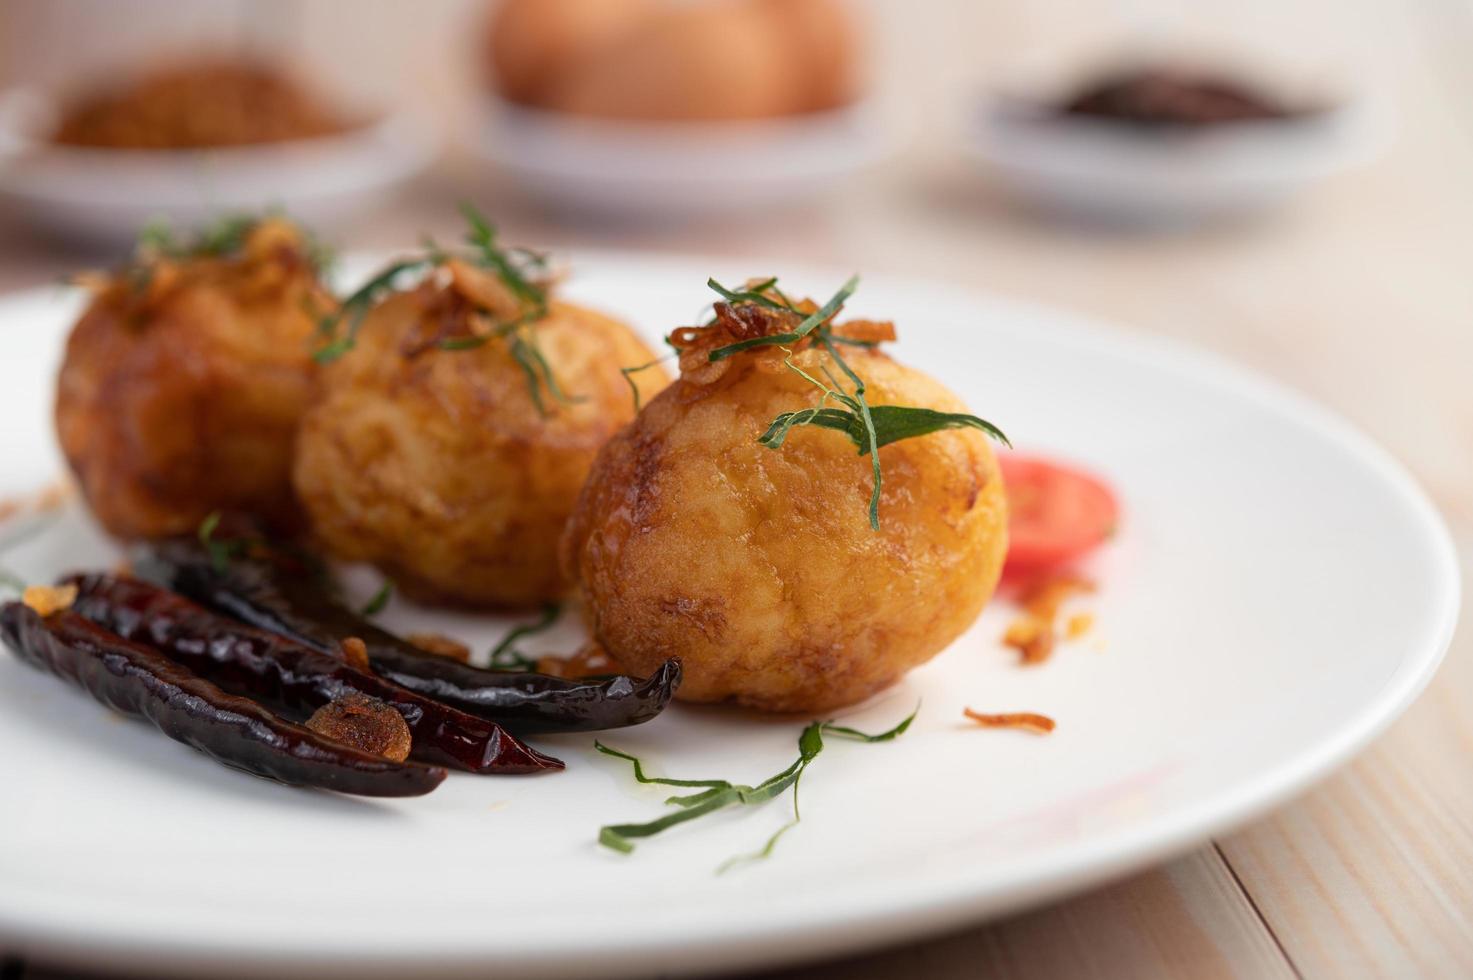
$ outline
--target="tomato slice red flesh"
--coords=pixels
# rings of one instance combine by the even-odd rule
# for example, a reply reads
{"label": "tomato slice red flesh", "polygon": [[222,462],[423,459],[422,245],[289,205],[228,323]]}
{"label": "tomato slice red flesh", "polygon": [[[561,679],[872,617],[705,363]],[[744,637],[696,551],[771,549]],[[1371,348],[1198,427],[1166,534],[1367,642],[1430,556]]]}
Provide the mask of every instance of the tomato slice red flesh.
{"label": "tomato slice red flesh", "polygon": [[1114,532],[1119,518],[1119,508],[1113,492],[1100,480],[1076,469],[1035,457],[1003,452],[998,458],[1009,500],[1009,549],[1006,562],[1007,570],[1039,570],[1067,564],[1098,546]]}

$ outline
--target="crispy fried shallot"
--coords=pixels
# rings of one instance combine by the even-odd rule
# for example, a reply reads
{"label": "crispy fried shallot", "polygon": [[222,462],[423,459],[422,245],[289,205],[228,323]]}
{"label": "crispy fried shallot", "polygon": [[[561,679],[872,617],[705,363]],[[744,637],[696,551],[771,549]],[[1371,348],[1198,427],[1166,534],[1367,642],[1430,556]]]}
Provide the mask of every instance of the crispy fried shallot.
{"label": "crispy fried shallot", "polygon": [[[1094,583],[1075,574],[1068,572],[1038,580],[1026,587],[1019,597],[1023,612],[1008,627],[1002,639],[1003,644],[1018,650],[1023,664],[1037,664],[1046,661],[1053,651],[1059,635],[1058,620],[1062,604],[1075,595],[1093,593],[1096,588]],[[1087,614],[1078,614],[1070,617],[1065,626],[1064,635],[1069,639],[1078,639],[1093,625],[1093,617]]]}
{"label": "crispy fried shallot", "polygon": [[400,763],[408,758],[412,743],[411,732],[400,713],[384,701],[353,691],[340,697],[317,709],[305,722],[305,727],[317,733],[365,752]]}
{"label": "crispy fried shallot", "polygon": [[1038,713],[1028,712],[1000,713],[982,713],[970,708],[964,708],[964,716],[985,728],[1009,728],[1022,729],[1042,735],[1052,732],[1057,726],[1052,718]]}
{"label": "crispy fried shallot", "polygon": [[38,585],[29,586],[23,591],[22,602],[43,618],[71,607],[76,600],[79,589],[74,585],[68,584],[54,587]]}
{"label": "crispy fried shallot", "polygon": [[426,632],[409,634],[406,639],[416,647],[428,653],[463,663],[469,663],[471,650],[467,645],[443,634]]}

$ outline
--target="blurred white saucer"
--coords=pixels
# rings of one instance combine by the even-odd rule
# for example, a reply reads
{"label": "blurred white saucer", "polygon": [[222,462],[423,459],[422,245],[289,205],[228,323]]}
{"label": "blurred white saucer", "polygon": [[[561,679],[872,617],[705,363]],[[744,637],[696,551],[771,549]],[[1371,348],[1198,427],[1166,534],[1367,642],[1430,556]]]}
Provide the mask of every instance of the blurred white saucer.
{"label": "blurred white saucer", "polygon": [[1067,115],[1051,110],[1049,100],[1000,96],[988,98],[967,142],[968,153],[991,176],[1025,202],[1057,213],[1114,223],[1179,224],[1267,208],[1327,176],[1370,158],[1382,143],[1385,119],[1364,100],[1342,101],[1320,112],[1270,121],[1212,123],[1198,126],[1148,127],[1110,120]]}
{"label": "blurred white saucer", "polygon": [[313,227],[327,228],[362,210],[368,203],[422,170],[435,156],[435,140],[425,128],[401,113],[335,135],[271,144],[199,150],[139,150],[60,146],[45,140],[56,114],[47,96],[32,90],[16,89],[0,93],[0,194],[31,222],[68,238],[113,245],[131,241],[145,223],[162,217],[181,229],[201,227],[222,214],[279,207]]}
{"label": "blurred white saucer", "polygon": [[708,215],[797,203],[829,191],[842,179],[875,164],[889,154],[892,144],[872,105],[863,102],[840,109],[801,116],[751,121],[715,122],[653,122],[594,119],[513,105],[491,96],[484,110],[484,121],[472,150],[512,177],[528,194],[563,208],[616,216],[659,216]]}

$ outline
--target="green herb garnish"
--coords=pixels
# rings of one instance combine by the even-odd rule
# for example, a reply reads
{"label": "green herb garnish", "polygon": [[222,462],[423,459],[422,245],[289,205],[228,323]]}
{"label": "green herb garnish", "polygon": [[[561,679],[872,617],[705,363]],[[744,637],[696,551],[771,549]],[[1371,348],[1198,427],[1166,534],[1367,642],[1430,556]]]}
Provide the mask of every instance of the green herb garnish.
{"label": "green herb garnish", "polygon": [[547,290],[530,276],[527,270],[545,271],[548,260],[542,254],[521,248],[504,248],[498,244],[496,228],[469,204],[460,205],[469,227],[466,237],[469,252],[458,256],[426,238],[423,257],[398,261],[387,266],[344,301],[338,311],[320,320],[317,341],[319,345],[313,356],[320,363],[331,362],[353,348],[364,317],[386,292],[392,291],[401,277],[434,270],[456,257],[494,273],[520,303],[521,311],[512,318],[497,320],[488,309],[477,307],[475,312],[493,321],[485,333],[439,339],[434,346],[444,350],[461,351],[479,348],[494,339],[505,339],[509,352],[525,375],[531,398],[540,415],[546,415],[545,392],[559,403],[570,404],[583,401],[562,391],[540,347],[533,325],[549,313]]}
{"label": "green herb garnish", "polygon": [[515,627],[506,634],[491,651],[489,664],[492,669],[516,671],[536,671],[537,660],[522,653],[516,647],[517,642],[523,638],[545,631],[554,625],[561,615],[561,604],[550,603],[545,605],[538,620],[532,623]]}
{"label": "green herb garnish", "polygon": [[[1007,445],[1006,436],[985,420],[962,413],[945,413],[917,407],[881,405],[870,407],[871,418],[876,432],[876,444],[881,447],[903,439],[921,436],[946,429],[973,428],[983,431]],[[861,455],[869,453],[867,434],[853,409],[816,408],[782,414],[774,419],[769,428],[758,440],[762,445],[775,449],[781,447],[789,431],[796,425],[809,425],[844,432],[855,444]]]}
{"label": "green herb garnish", "polygon": [[641,396],[637,385],[632,378],[633,374],[641,372],[678,356],[678,350],[643,364],[620,368],[621,375],[631,391],[635,413],[641,410]]}
{"label": "green herb garnish", "polygon": [[[528,279],[508,252],[497,245],[495,228],[468,203],[462,203],[460,210],[470,226],[466,241],[477,251],[480,265],[496,272],[506,286],[520,299],[530,306],[538,319],[547,313],[547,298],[545,290]],[[515,251],[527,263],[539,269],[546,268],[546,258],[538,253],[523,249]]]}
{"label": "green herb garnish", "polygon": [[691,788],[701,788],[700,792],[669,797],[664,803],[677,809],[655,820],[640,824],[614,824],[600,828],[598,839],[600,844],[622,853],[633,852],[635,840],[654,836],[669,828],[734,805],[756,805],[774,798],[791,786],[793,790],[793,819],[771,835],[760,850],[731,858],[717,868],[718,874],[741,862],[765,858],[772,853],[779,839],[801,820],[798,805],[798,785],[804,771],[824,749],[824,735],[872,743],[894,740],[906,731],[919,711],[919,706],[893,729],[877,734],[869,734],[828,721],[814,721],[804,728],[798,739],[799,757],[785,769],[752,787],[716,779],[687,780],[648,776],[639,758],[594,741],[595,749],[604,754],[630,761],[637,782]]}
{"label": "green herb garnish", "polygon": [[879,531],[878,509],[881,497],[882,474],[878,451],[879,447],[878,437],[871,409],[865,397],[866,386],[862,380],[839,354],[827,335],[822,334],[820,340],[828,354],[854,384],[852,401],[857,407],[857,414],[864,431],[865,441],[861,446],[861,454],[869,452],[872,468],[872,492],[868,510],[870,524],[873,530]]}
{"label": "green herb garnish", "polygon": [[201,522],[197,530],[197,538],[209,554],[212,567],[217,573],[223,572],[232,558],[242,550],[242,543],[236,540],[224,541],[216,539],[215,534],[222,518],[221,511],[214,511],[207,515]]}
{"label": "green herb garnish", "polygon": [[223,572],[233,556],[233,550],[230,546],[234,542],[220,542],[213,538],[221,517],[220,511],[215,511],[206,516],[198,527],[197,536],[209,555],[212,568],[217,573]]}
{"label": "green herb garnish", "polygon": [[150,220],[140,229],[136,242],[136,250],[148,254],[175,257],[184,254],[185,250],[175,235],[172,227],[167,220],[159,217]]}
{"label": "green herb garnish", "polygon": [[585,400],[581,398],[572,398],[562,391],[558,384],[550,366],[537,343],[533,331],[527,330],[518,332],[511,337],[509,344],[510,353],[525,374],[534,405],[540,414],[547,414],[540,391],[545,388],[558,402],[568,404]]}
{"label": "green herb garnish", "polygon": [[386,579],[380,587],[360,611],[362,616],[373,616],[383,611],[387,606],[393,593],[393,583]]}
{"label": "green herb garnish", "polygon": [[[786,303],[780,303],[767,298],[763,292],[734,293],[724,288],[713,279],[708,280],[708,286],[722,295],[743,296],[748,294],[758,296],[760,300],[743,299],[738,302],[756,302],[771,309],[781,310],[804,317],[798,327],[787,333],[751,338],[712,350],[708,358],[714,362],[749,349],[765,346],[777,346],[793,344],[802,340],[821,325],[826,324],[839,310],[850,295],[857,289],[859,278],[856,274],[850,278],[831,299],[816,311],[806,315]],[[769,291],[775,289],[776,279],[771,279],[762,284]]]}
{"label": "green herb garnish", "polygon": [[[758,281],[740,290],[732,290],[725,287],[713,278],[708,278],[707,285],[730,303],[754,303],[769,309],[798,313],[776,288],[778,280],[775,276],[767,279]],[[776,301],[768,295],[771,291],[780,298]]]}
{"label": "green herb garnish", "polygon": [[[247,214],[225,215],[200,230],[191,237],[180,237],[165,219],[155,218],[142,227],[137,240],[137,249],[141,262],[130,268],[130,274],[135,274],[140,265],[146,267],[150,260],[161,257],[178,260],[202,257],[225,257],[240,252],[253,229],[265,219],[286,217],[278,210],[268,210],[261,215]],[[333,264],[333,251],[303,227],[301,230],[306,258],[319,275],[324,274]]]}
{"label": "green herb garnish", "polygon": [[[397,261],[387,266],[343,300],[338,310],[325,316],[319,321],[317,336],[324,344],[313,353],[313,359],[320,363],[327,363],[343,355],[355,345],[358,332],[369,309],[386,293],[392,290],[397,279],[407,273],[418,272],[430,267],[432,263],[427,259]],[[338,336],[340,325],[347,319],[347,332],[342,336]]]}
{"label": "green herb garnish", "polygon": [[201,231],[190,249],[192,254],[219,256],[233,254],[241,250],[248,235],[258,222],[256,217],[248,215],[235,215],[223,217]]}
{"label": "green herb garnish", "polygon": [[[853,276],[817,311],[807,314],[796,308],[778,288],[773,277],[739,290],[731,290],[711,278],[707,285],[731,304],[749,303],[804,318],[793,331],[744,340],[711,350],[708,357],[713,362],[756,347],[781,346],[789,353],[784,365],[823,392],[818,407],[778,415],[757,441],[766,447],[779,450],[794,426],[812,426],[844,432],[855,444],[860,454],[871,456],[872,490],[868,510],[871,528],[879,531],[879,507],[882,491],[882,470],[877,449],[890,443],[947,429],[976,428],[1006,445],[1011,445],[1002,430],[979,417],[962,413],[947,413],[911,406],[870,406],[864,382],[837,350],[839,344],[868,348],[876,347],[876,341],[855,340],[834,334],[830,322],[857,287],[859,276]],[[848,392],[826,365],[822,366],[829,383],[814,377],[793,364],[791,346],[811,336],[850,383]],[[843,407],[830,407],[830,400]]]}

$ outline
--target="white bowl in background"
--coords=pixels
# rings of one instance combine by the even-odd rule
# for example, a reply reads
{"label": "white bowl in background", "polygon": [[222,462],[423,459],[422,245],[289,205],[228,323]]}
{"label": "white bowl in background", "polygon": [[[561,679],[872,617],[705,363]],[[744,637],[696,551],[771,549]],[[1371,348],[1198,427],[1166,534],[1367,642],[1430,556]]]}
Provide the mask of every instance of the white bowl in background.
{"label": "white bowl in background", "polygon": [[279,206],[312,227],[327,228],[356,213],[421,170],[435,157],[436,142],[429,130],[406,115],[397,113],[335,135],[268,144],[193,150],[145,150],[60,146],[45,140],[56,111],[46,96],[33,90],[15,89],[0,94],[0,196],[30,222],[65,237],[111,246],[131,241],[148,221],[164,218],[180,228],[197,228],[224,214]]}
{"label": "white bowl in background", "polygon": [[831,111],[763,120],[719,122],[654,122],[596,119],[514,105],[489,95],[479,132],[471,149],[515,180],[529,195],[563,208],[617,216],[646,215],[655,216],[708,215],[797,203],[826,193],[841,180],[880,161],[894,149],[885,127],[879,124],[873,104],[863,102]]}
{"label": "white bowl in background", "polygon": [[1327,176],[1369,159],[1382,143],[1383,115],[1364,100],[1341,102],[1320,112],[1277,120],[1215,123],[1198,126],[1144,127],[1116,121],[1067,115],[1050,110],[1048,101],[998,95],[987,99],[966,143],[969,155],[994,179],[1023,201],[1049,210],[1087,218],[1126,223],[1184,223],[1267,208]]}

